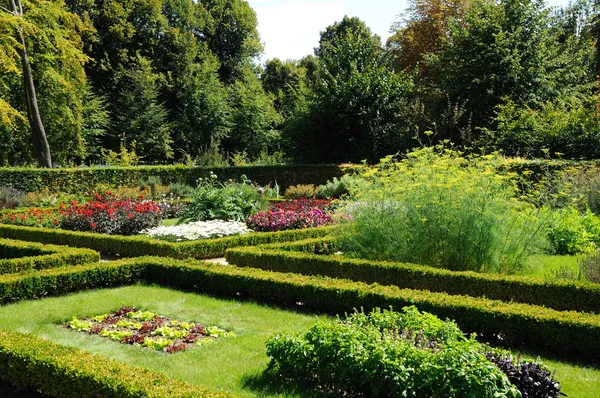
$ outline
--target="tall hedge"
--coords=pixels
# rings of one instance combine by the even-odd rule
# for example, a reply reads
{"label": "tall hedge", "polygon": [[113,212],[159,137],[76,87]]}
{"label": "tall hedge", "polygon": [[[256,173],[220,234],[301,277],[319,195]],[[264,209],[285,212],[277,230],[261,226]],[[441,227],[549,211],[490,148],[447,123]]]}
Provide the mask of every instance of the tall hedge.
{"label": "tall hedge", "polygon": [[175,183],[185,183],[194,186],[198,178],[206,178],[212,170],[223,182],[229,179],[239,179],[242,174],[262,185],[277,183],[283,190],[291,185],[302,184],[322,184],[334,177],[339,177],[344,174],[343,170],[340,166],[332,165],[257,166],[212,168],[190,167],[177,165],[173,166],[106,167],[92,167],[49,169],[25,168],[0,168],[0,186],[13,187],[26,192],[32,192],[47,188],[53,192],[81,193],[92,189],[99,184],[109,184],[129,186],[137,185],[142,178],[152,176],[158,176],[164,184]]}

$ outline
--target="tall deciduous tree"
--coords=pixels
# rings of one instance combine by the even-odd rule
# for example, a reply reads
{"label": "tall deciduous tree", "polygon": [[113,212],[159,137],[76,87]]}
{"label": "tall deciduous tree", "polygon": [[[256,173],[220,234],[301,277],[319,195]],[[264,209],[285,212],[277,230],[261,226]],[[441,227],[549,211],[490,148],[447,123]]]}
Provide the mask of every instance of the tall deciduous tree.
{"label": "tall deciduous tree", "polygon": [[[6,0],[1,2],[0,21],[0,47],[0,62],[7,74],[0,77],[0,86],[12,103],[5,100],[0,103],[4,119],[10,121],[0,126],[0,135],[8,135],[19,134],[18,129],[26,127],[13,124],[20,115],[26,115],[27,122],[32,138],[38,163],[44,167],[52,167],[52,157],[50,149],[53,145],[66,141],[75,143],[65,150],[73,149],[80,150],[81,90],[86,81],[82,66],[88,58],[82,54],[79,33],[82,28],[79,18],[66,10],[64,1],[30,0]],[[11,75],[16,73],[22,76],[22,83],[18,85]],[[56,151],[59,160],[65,159],[61,148]],[[59,120],[60,130],[51,125],[54,120]],[[15,68],[14,55],[18,56],[20,67]],[[58,119],[66,114],[67,121]],[[17,91],[22,91],[24,95],[19,95]],[[68,139],[62,139],[69,133]]]}
{"label": "tall deciduous tree", "polygon": [[315,50],[319,60],[318,77],[308,106],[297,111],[284,131],[287,138],[293,145],[297,160],[316,162],[336,162],[369,160],[376,161],[387,154],[406,149],[412,137],[409,118],[409,106],[412,100],[414,87],[410,78],[403,74],[395,74],[390,68],[378,37],[372,34],[363,22],[355,18],[347,18],[327,28],[322,34],[319,48]]}
{"label": "tall deciduous tree", "polygon": [[263,49],[257,29],[258,22],[256,14],[246,0],[205,0],[201,2],[210,15],[206,29],[206,36],[209,48],[218,58],[221,63],[220,71],[221,79],[225,82],[230,82],[239,78],[243,78],[243,70]]}
{"label": "tall deciduous tree", "polygon": [[479,2],[468,16],[464,25],[453,25],[450,39],[435,61],[436,71],[439,77],[440,88],[455,102],[463,102],[475,127],[491,127],[497,106],[509,100],[518,105],[536,108],[563,95],[585,90],[589,82],[586,67],[571,53],[566,52],[553,34],[551,12],[541,0],[504,0],[499,3]]}
{"label": "tall deciduous tree", "polygon": [[391,50],[392,56],[391,60],[395,71],[404,71],[410,73],[416,70],[420,75],[426,70],[426,57],[431,54],[435,54],[442,50],[444,42],[449,38],[450,30],[450,25],[465,27],[465,18],[472,6],[474,0],[409,0],[409,6],[405,12],[399,15],[399,19],[391,27],[392,34],[385,45]]}

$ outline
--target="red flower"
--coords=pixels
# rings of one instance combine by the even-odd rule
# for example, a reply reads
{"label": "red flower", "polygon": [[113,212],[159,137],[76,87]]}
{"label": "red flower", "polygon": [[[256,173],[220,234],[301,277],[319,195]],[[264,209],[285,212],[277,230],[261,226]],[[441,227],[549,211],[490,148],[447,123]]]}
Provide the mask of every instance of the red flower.
{"label": "red flower", "polygon": [[96,223],[93,222],[89,225],[93,228],[96,228]]}
{"label": "red flower", "polygon": [[132,219],[133,218],[133,214],[131,213],[129,213],[128,216],[129,219]]}

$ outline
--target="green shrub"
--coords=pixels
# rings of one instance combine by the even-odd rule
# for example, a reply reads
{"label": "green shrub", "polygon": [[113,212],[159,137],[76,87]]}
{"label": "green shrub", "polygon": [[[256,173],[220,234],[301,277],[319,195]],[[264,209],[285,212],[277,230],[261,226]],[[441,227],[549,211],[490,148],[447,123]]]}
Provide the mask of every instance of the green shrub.
{"label": "green shrub", "polygon": [[579,261],[578,265],[579,267],[581,277],[582,276],[589,281],[595,283],[600,283],[600,251],[596,251],[587,255]]}
{"label": "green shrub", "polygon": [[454,295],[465,295],[544,306],[558,310],[570,310],[600,313],[600,286],[571,281],[569,282],[553,280],[549,282],[528,277],[446,270],[433,267],[413,264],[347,258],[342,255],[316,255],[312,253],[333,254],[340,248],[337,242],[326,239],[311,239],[297,242],[275,244],[256,247],[243,247],[226,250],[225,256],[228,262],[239,267],[249,267],[284,273],[291,272],[307,275],[316,275],[384,285],[446,293]]}
{"label": "green shrub", "polygon": [[389,311],[374,311],[368,315],[358,311],[344,319],[314,325],[305,335],[278,335],[267,341],[267,355],[272,359],[268,368],[284,380],[291,380],[311,385],[315,391],[321,390],[341,396],[351,395],[394,397],[408,396],[429,397],[469,396],[480,397],[520,397],[520,394],[498,367],[492,365],[484,353],[490,349],[477,342],[474,337],[466,338],[454,323],[442,321],[429,313],[421,313],[413,306],[401,313]]}
{"label": "green shrub", "polygon": [[24,201],[25,194],[21,191],[17,189],[10,187],[0,186],[0,209],[13,209],[22,206]]}
{"label": "green shrub", "polygon": [[198,185],[190,195],[191,202],[187,205],[184,213],[182,217],[182,221],[201,221],[217,219],[226,220],[231,220],[243,222],[251,215],[267,208],[267,200],[259,191],[259,187],[256,186],[242,174],[239,182],[219,183],[216,175],[211,173],[208,178],[198,180]]}
{"label": "green shrub", "polygon": [[484,129],[479,143],[487,149],[495,151],[500,150],[509,156],[536,157],[543,157],[546,148],[563,155],[568,158],[583,158],[596,159],[599,154],[597,145],[589,145],[593,142],[597,142],[600,129],[600,119],[598,115],[595,101],[590,97],[583,101],[579,98],[573,97],[567,97],[557,103],[547,102],[534,109],[515,102],[509,101],[498,106],[494,120],[495,130]]}
{"label": "green shrub", "polygon": [[185,242],[168,242],[141,236],[128,236],[112,235],[44,228],[8,225],[0,224],[0,236],[13,239],[88,248],[104,253],[116,254],[127,257],[151,255],[178,258],[207,258],[222,257],[227,249],[232,247],[253,245],[296,240],[324,236],[331,232],[331,227],[324,227],[266,233],[254,233],[241,236],[234,236]]}
{"label": "green shrub", "polygon": [[342,314],[356,308],[401,308],[411,305],[440,317],[454,319],[463,330],[489,336],[501,335],[506,343],[521,344],[549,349],[555,352],[576,354],[596,359],[600,358],[600,316],[570,311],[558,311],[538,306],[432,292],[333,279],[234,267],[189,260],[185,261],[155,257],[141,257],[107,263],[37,271],[24,274],[0,275],[0,303],[4,304],[17,301],[64,294],[81,290],[127,285],[142,282],[154,283],[167,287],[255,300],[285,306],[297,307],[300,302],[303,309],[335,314]]}
{"label": "green shrub", "polygon": [[191,398],[196,397],[232,397],[228,393],[213,391],[178,380],[169,378],[161,374],[144,369],[130,366],[70,347],[60,345],[28,335],[0,329],[0,378],[19,388],[33,389],[50,396],[69,398],[117,397],[122,398],[153,397]]}
{"label": "green shrub", "polygon": [[193,190],[194,189],[190,186],[186,184],[182,183],[171,183],[168,187],[169,193],[174,195],[174,196],[182,198],[190,196]]}
{"label": "green shrub", "polygon": [[553,224],[548,226],[547,231],[547,235],[549,243],[548,252],[552,254],[561,254],[559,255],[583,253],[593,251],[600,245],[600,218],[596,216],[588,210],[582,215],[576,207],[568,207],[558,211],[558,216]]}
{"label": "green shrub", "polygon": [[351,219],[337,234],[343,246],[343,251],[349,255],[368,259],[402,261],[452,269],[511,273],[519,269],[528,255],[543,245],[545,224],[549,221],[549,213],[516,199],[517,188],[510,175],[500,173],[498,168],[503,160],[496,156],[464,158],[460,152],[440,147],[420,149],[408,154],[404,160],[395,163],[391,157],[385,158],[376,168],[362,175],[371,184],[354,193],[358,200],[350,209]]}
{"label": "green shrub", "polygon": [[37,243],[0,239],[0,274],[13,273],[32,270],[38,270],[72,265],[76,265],[100,261],[100,254],[93,250],[50,245],[45,245]]}
{"label": "green shrub", "polygon": [[351,175],[347,174],[338,179],[339,178],[335,177],[331,180],[324,184],[319,186],[318,190],[316,193],[316,197],[322,199],[336,199],[348,194],[351,187],[353,187],[356,182],[357,178]]}
{"label": "green shrub", "polygon": [[212,170],[224,181],[236,178],[243,174],[261,185],[277,182],[283,189],[293,184],[321,184],[332,178],[343,174],[342,167],[335,165],[300,165],[278,166],[222,167],[217,168],[178,166],[169,166],[115,167],[91,167],[46,169],[26,168],[0,168],[0,186],[14,187],[24,192],[40,191],[47,188],[49,194],[58,192],[79,194],[94,189],[100,185],[137,187],[141,179],[147,176],[158,176],[165,185],[173,183],[183,183],[194,186],[199,178],[207,178]]}
{"label": "green shrub", "polygon": [[314,198],[317,193],[319,188],[312,184],[300,184],[291,186],[286,189],[284,196],[288,199],[313,198]]}

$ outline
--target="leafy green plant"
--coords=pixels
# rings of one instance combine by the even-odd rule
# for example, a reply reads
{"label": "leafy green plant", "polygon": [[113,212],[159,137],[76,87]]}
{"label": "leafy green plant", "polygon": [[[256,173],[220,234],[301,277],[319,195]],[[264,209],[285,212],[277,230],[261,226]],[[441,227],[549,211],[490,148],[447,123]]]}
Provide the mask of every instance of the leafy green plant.
{"label": "leafy green plant", "polygon": [[17,189],[10,187],[0,186],[0,209],[12,209],[20,207],[23,205],[25,194],[21,191]]}
{"label": "leafy green plant", "polygon": [[357,178],[352,175],[347,174],[339,178],[335,177],[331,180],[327,181],[327,183],[320,185],[316,194],[316,198],[327,199],[336,199],[348,194],[350,187],[354,186],[356,182]]}
{"label": "leafy green plant", "polygon": [[312,198],[314,198],[317,193],[319,188],[312,184],[300,184],[291,186],[286,189],[284,196],[289,199]]}
{"label": "leafy green plant", "polygon": [[550,254],[572,254],[583,253],[593,251],[600,245],[600,219],[588,210],[582,215],[576,207],[569,207],[557,211],[558,216],[553,224],[548,226],[547,233],[549,243],[548,250]]}
{"label": "leafy green plant", "polygon": [[267,342],[267,353],[271,359],[268,370],[282,379],[307,384],[315,389],[341,396],[351,395],[374,396],[468,396],[521,397],[519,392],[497,366],[492,365],[485,355],[489,348],[477,342],[474,337],[466,338],[453,322],[445,322],[428,313],[421,313],[414,307],[408,307],[402,312],[376,310],[367,315],[361,312],[356,312],[347,318],[316,325],[303,335],[276,335]]}
{"label": "leafy green plant", "polygon": [[578,266],[579,264],[580,273],[589,281],[595,283],[600,283],[600,252],[596,251],[590,254],[589,254],[579,261]]}
{"label": "leafy green plant", "polygon": [[389,260],[423,264],[455,270],[464,270],[512,273],[520,269],[528,255],[544,245],[545,226],[549,223],[550,213],[518,199],[516,185],[511,175],[501,173],[498,169],[503,160],[495,155],[480,157],[465,157],[458,151],[440,146],[411,151],[402,161],[394,161],[392,157],[387,157],[376,167],[361,174],[367,183],[351,192],[358,200],[347,209],[350,220],[334,232],[342,243],[342,251],[351,256],[379,260]]}
{"label": "leafy green plant", "polygon": [[188,204],[182,217],[180,222],[195,221],[201,221],[217,219],[226,220],[243,221],[251,215],[267,208],[267,199],[259,192],[260,188],[251,183],[243,174],[239,182],[229,181],[226,183],[219,182],[217,176],[211,172],[209,178],[199,179],[197,188],[190,195],[191,203]]}

